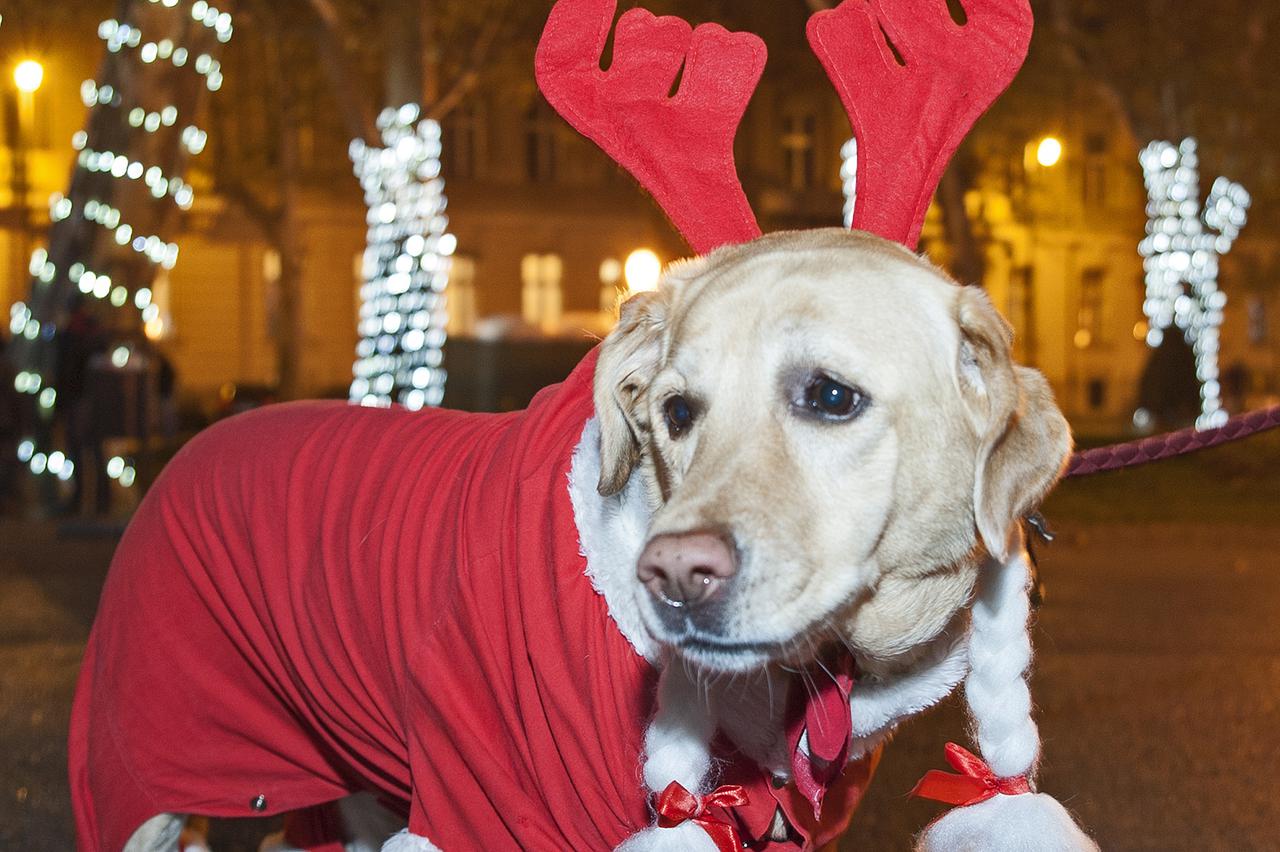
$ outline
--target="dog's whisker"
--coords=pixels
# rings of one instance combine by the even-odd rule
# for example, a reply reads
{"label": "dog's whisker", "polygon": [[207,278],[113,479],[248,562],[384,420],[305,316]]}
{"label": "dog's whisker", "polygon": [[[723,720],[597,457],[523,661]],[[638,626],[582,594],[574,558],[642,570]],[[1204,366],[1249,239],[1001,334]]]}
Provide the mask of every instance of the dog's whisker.
{"label": "dog's whisker", "polygon": [[820,658],[816,658],[815,661],[822,670],[833,682],[837,682],[837,678],[827,667]]}

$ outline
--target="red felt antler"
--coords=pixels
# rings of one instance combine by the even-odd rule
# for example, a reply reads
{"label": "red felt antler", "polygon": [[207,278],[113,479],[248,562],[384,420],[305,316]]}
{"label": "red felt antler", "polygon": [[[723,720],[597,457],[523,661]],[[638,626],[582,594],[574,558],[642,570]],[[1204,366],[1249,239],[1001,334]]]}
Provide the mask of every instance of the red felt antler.
{"label": "red felt antler", "polygon": [[[677,17],[657,17],[642,9],[630,9],[618,22],[611,68],[602,71],[600,61],[616,9],[616,0],[560,0],[554,6],[537,51],[536,78],[545,97],[569,123],[630,172],[659,203],[694,250],[702,254],[724,243],[745,242],[760,235],[760,229],[737,177],[732,144],[744,112],[760,78],[767,57],[764,42],[750,33],[733,33],[713,23],[694,28]],[[675,97],[668,94],[683,66],[683,77]]]}
{"label": "red felt antler", "polygon": [[1028,0],[962,0],[968,21],[962,26],[953,22],[945,0],[846,0],[838,8],[817,13],[808,21],[808,40],[839,92],[858,140],[857,198],[853,226],[911,246],[916,245],[931,198],[951,157],[974,123],[1009,85],[1024,61],[1034,24]]}

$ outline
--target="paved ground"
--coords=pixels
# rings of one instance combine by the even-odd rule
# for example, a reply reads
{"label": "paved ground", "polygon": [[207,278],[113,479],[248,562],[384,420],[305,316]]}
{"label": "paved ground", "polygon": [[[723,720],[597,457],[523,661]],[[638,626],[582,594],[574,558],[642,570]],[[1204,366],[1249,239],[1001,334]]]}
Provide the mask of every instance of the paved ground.
{"label": "paved ground", "polygon": [[[1280,797],[1274,793],[1280,755],[1280,527],[1196,525],[1062,526],[1063,537],[1043,559],[1049,597],[1037,625],[1038,669],[1035,688],[1046,745],[1043,787],[1065,800],[1108,850],[1280,850]],[[66,729],[73,683],[112,541],[59,541],[48,526],[0,522],[0,851],[59,852],[73,848],[64,775]],[[963,718],[954,704],[913,723],[890,750],[845,852],[907,849],[910,835],[939,811],[931,804],[906,800],[905,793],[926,768],[940,767],[943,742],[962,738]],[[257,830],[240,825],[222,829],[220,850],[243,850]]]}

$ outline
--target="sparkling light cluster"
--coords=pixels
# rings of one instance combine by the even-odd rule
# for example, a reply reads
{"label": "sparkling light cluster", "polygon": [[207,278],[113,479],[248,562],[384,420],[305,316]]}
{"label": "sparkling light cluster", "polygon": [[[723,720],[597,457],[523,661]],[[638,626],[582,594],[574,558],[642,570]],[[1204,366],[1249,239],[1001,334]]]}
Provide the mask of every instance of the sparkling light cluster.
{"label": "sparkling light cluster", "polygon": [[[100,24],[98,34],[110,52],[117,53],[126,48],[138,50],[138,58],[144,65],[166,60],[179,68],[185,67],[190,63],[196,72],[205,78],[206,87],[211,91],[219,91],[223,82],[220,63],[205,52],[192,57],[188,49],[175,44],[169,39],[144,42],[142,32],[138,27],[109,18]],[[234,30],[231,13],[221,11],[204,0],[197,0],[191,7],[191,17],[212,31],[216,39],[222,43],[230,42]],[[175,7],[178,0],[147,0],[153,4],[159,3],[167,8]],[[111,96],[107,94],[107,99],[98,102],[105,104],[110,102]]]}
{"label": "sparkling light cluster", "polygon": [[446,338],[445,291],[456,238],[447,233],[446,201],[440,163],[440,125],[434,120],[421,118],[419,106],[411,105],[383,111],[378,120],[383,147],[370,146],[357,139],[349,150],[368,206],[368,238],[363,260],[358,344],[350,400],[365,406],[386,407],[397,401],[412,410],[441,404],[446,376],[442,366],[442,347]]}
{"label": "sparkling light cluster", "polygon": [[850,139],[842,146],[840,154],[842,159],[842,164],[840,172],[845,200],[844,209],[844,223],[846,228],[852,228],[856,203],[857,191],[858,146],[856,137]]}
{"label": "sparkling light cluster", "polygon": [[1196,140],[1187,137],[1177,146],[1165,141],[1152,142],[1140,154],[1149,196],[1147,235],[1139,245],[1146,277],[1146,297],[1142,308],[1149,320],[1148,346],[1159,347],[1170,327],[1181,330],[1195,355],[1197,377],[1201,385],[1202,409],[1196,425],[1200,430],[1224,425],[1229,416],[1222,407],[1218,355],[1227,295],[1218,288],[1219,258],[1228,253],[1246,221],[1251,197],[1243,187],[1220,176],[1213,184],[1202,212],[1200,205],[1199,173]]}
{"label": "sparkling light cluster", "polygon": [[[155,235],[138,234],[117,208],[96,198],[87,199],[79,211],[72,199],[56,192],[50,199],[50,220],[56,224],[77,216],[108,231],[116,245],[133,249],[158,269],[171,270],[178,259],[178,246]],[[219,90],[224,82],[220,63],[207,53],[195,53],[171,40],[147,41],[139,28],[110,18],[99,25],[98,34],[112,54],[134,49],[142,65],[164,60],[179,68],[190,65],[210,92]],[[78,153],[77,166],[86,171],[108,175],[115,180],[142,181],[156,200],[170,198],[181,211],[192,209],[195,190],[180,177],[167,175],[160,169],[109,151],[96,151],[88,147],[89,134],[83,129],[73,136],[72,145]],[[86,295],[105,300],[118,309],[132,304],[147,326],[159,320],[160,312],[149,286],[130,288],[76,261],[66,269],[67,279]],[[37,475],[52,475],[66,482],[75,474],[75,465],[61,450],[44,451],[29,437],[18,445],[18,459]],[[30,341],[52,341],[58,331],[52,322],[42,324],[23,301],[11,306],[9,331]],[[130,127],[149,134],[179,125],[179,109],[171,104],[154,111],[134,106],[125,117]],[[231,15],[202,0],[196,0],[190,7],[191,18],[208,28],[219,43],[229,43],[234,30]],[[34,395],[40,407],[50,413],[57,402],[57,392],[39,372],[24,369],[15,376],[14,387],[20,393]],[[100,86],[92,79],[81,85],[81,99],[87,108],[120,109],[125,103],[122,93],[110,84]],[[29,269],[36,286],[50,286],[60,273],[43,247],[33,253]],[[127,488],[133,485],[137,475],[132,460],[114,456],[106,466],[105,474]],[[208,134],[190,123],[181,129],[180,143],[188,154],[197,155],[207,146]],[[124,368],[130,357],[129,347],[119,347],[110,358],[117,368]],[[151,4],[176,9],[180,0],[147,0]]]}

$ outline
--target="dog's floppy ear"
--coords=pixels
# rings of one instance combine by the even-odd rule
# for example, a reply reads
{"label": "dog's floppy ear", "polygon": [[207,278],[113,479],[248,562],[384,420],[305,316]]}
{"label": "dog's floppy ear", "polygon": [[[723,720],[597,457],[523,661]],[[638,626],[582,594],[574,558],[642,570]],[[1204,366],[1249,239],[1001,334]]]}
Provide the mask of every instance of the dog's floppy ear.
{"label": "dog's floppy ear", "polygon": [[974,490],[975,525],[988,551],[999,560],[1007,558],[1009,537],[1015,524],[1038,504],[1061,474],[1073,446],[1069,426],[1055,403],[1048,381],[1036,370],[1015,365],[1011,358],[1012,331],[981,289],[961,286],[956,308],[961,336],[957,375],[962,397],[979,441]]}
{"label": "dog's floppy ear", "polygon": [[601,345],[594,378],[594,401],[601,434],[601,473],[597,491],[605,497],[615,494],[623,489],[640,457],[642,443],[649,430],[648,418],[643,402],[644,393],[656,375],[662,358],[663,339],[669,308],[668,288],[661,286],[657,291],[638,293],[623,304],[618,324]]}

